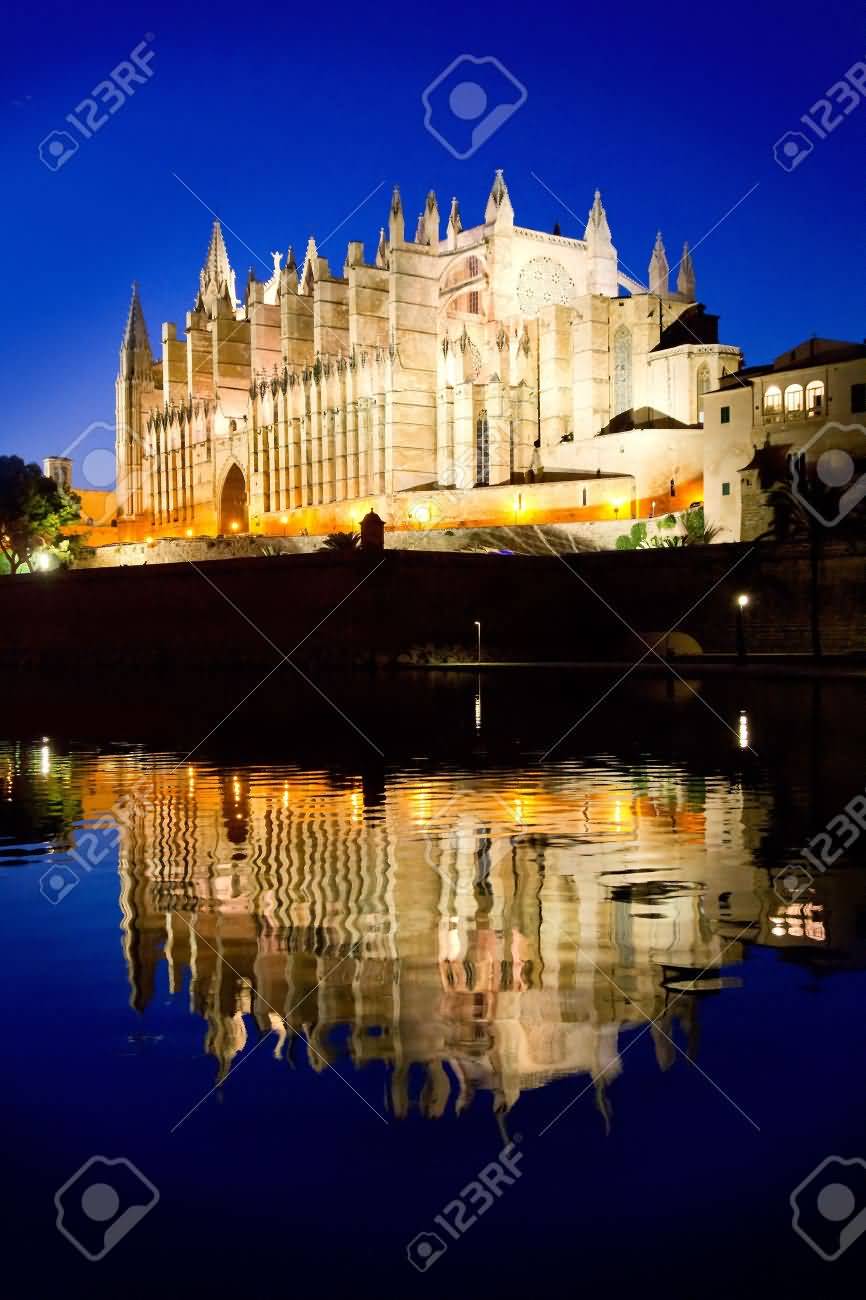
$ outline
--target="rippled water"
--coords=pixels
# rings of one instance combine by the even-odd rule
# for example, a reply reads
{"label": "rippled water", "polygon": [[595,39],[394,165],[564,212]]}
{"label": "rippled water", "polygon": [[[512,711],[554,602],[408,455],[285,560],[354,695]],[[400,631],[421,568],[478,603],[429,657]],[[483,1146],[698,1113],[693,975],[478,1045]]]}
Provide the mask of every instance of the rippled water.
{"label": "rippled water", "polygon": [[[693,1286],[694,1270],[719,1250],[752,1251],[751,1275],[807,1287],[828,1267],[792,1230],[789,1194],[826,1155],[863,1156],[864,855],[857,842],[830,869],[788,886],[789,864],[809,865],[799,850],[863,783],[857,722],[835,735],[835,754],[816,764],[816,732],[797,727],[778,753],[772,688],[765,688],[697,753],[674,759],[669,738],[641,724],[641,691],[620,706],[615,726],[629,728],[628,755],[621,744],[540,763],[538,751],[495,764],[476,753],[449,765],[425,757],[346,770],[203,756],[37,738],[0,745],[0,873],[8,1055],[4,1089],[17,1117],[6,1139],[17,1192],[13,1222],[46,1268],[72,1270],[108,1294],[145,1292],[167,1270],[185,1287],[256,1276],[271,1287],[284,1265],[294,1277],[391,1294],[486,1283],[502,1294],[520,1293],[546,1269],[661,1294],[668,1283],[645,1272],[644,1251],[663,1251],[663,1272],[682,1267],[687,1291],[713,1295],[721,1277]],[[127,1157],[160,1199],[96,1268],[55,1231],[53,1195],[92,1156]],[[847,715],[851,701],[829,693],[824,716]],[[490,1167],[503,1159],[512,1172],[490,1186]],[[763,732],[771,762],[749,753]],[[692,726],[712,726],[698,709]]]}

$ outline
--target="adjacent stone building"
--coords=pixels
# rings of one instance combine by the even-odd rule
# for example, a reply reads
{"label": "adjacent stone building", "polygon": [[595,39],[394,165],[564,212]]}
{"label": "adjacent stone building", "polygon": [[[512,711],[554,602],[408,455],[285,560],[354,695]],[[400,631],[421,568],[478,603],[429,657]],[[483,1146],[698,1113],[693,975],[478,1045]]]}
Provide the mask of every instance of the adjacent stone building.
{"label": "adjacent stone building", "polygon": [[797,497],[807,498],[825,524],[832,526],[866,495],[866,344],[813,337],[777,357],[771,364],[749,367],[723,377],[718,390],[706,397],[704,494],[707,517],[722,528],[718,541],[751,540],[768,532],[774,519],[769,496],[780,483]]}
{"label": "adjacent stone building", "polygon": [[209,533],[316,534],[354,526],[373,508],[391,528],[430,528],[628,518],[682,509],[703,497],[703,421],[706,396],[742,365],[738,348],[718,343],[718,322],[698,301],[688,247],[679,263],[675,291],[661,235],[655,239],[646,288],[621,271],[601,196],[596,192],[582,240],[519,227],[501,170],[489,192],[482,223],[465,226],[457,198],[443,214],[431,190],[411,235],[396,187],[373,260],[352,240],[340,269],[333,269],[310,238],[300,267],[292,251],[273,254],[273,274],[263,283],[251,271],[241,299],[218,221],[214,228],[182,339],[173,323],[163,324],[159,355],[152,350],[138,288],[133,289],[116,386],[118,539]]}

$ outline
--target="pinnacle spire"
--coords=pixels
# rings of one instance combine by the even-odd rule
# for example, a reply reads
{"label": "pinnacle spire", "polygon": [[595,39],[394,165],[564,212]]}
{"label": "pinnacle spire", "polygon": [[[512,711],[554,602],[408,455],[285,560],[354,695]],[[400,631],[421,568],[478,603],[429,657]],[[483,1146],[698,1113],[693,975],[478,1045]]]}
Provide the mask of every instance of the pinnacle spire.
{"label": "pinnacle spire", "polygon": [[121,345],[123,349],[131,351],[144,350],[150,358],[151,354],[147,330],[140,299],[138,281],[133,281],[132,286],[132,291],[129,309]]}
{"label": "pinnacle spire", "polygon": [[513,216],[513,211],[507,186],[504,180],[503,169],[499,168],[495,172],[485,211],[485,223],[490,223],[496,221],[500,214]]}
{"label": "pinnacle spire", "polygon": [[440,232],[440,216],[435,193],[432,189],[428,192],[425,202],[424,212],[425,242],[434,248],[438,247]]}
{"label": "pinnacle spire", "polygon": [[420,244],[427,244],[424,217],[424,212],[418,214],[415,236],[415,243]]}
{"label": "pinnacle spire", "polygon": [[452,199],[449,217],[449,226],[455,233],[459,233],[463,228],[458,199],[454,196]]}
{"label": "pinnacle spire", "polygon": [[395,184],[393,190],[389,214],[389,241],[392,246],[402,244],[405,236],[405,226],[403,209],[399,186]]}
{"label": "pinnacle spire", "polygon": [[210,313],[216,302],[223,299],[227,287],[233,305],[236,301],[235,273],[230,264],[219,220],[215,218],[205,262],[200,272],[200,300]]}
{"label": "pinnacle spire", "polygon": [[594,241],[598,243],[609,242],[611,238],[611,233],[602,199],[600,190],[596,188],[592,206],[589,212],[584,238],[588,243]]}
{"label": "pinnacle spire", "polygon": [[384,227],[381,227],[380,232],[375,261],[378,268],[386,268],[388,264],[388,242],[385,237]]}
{"label": "pinnacle spire", "polygon": [[649,265],[649,293],[660,296],[667,296],[669,292],[669,266],[663,241],[661,231],[658,231],[651,259]]}
{"label": "pinnacle spire", "polygon": [[694,302],[696,295],[696,275],[688,241],[685,241],[677,278],[677,292],[684,298]]}

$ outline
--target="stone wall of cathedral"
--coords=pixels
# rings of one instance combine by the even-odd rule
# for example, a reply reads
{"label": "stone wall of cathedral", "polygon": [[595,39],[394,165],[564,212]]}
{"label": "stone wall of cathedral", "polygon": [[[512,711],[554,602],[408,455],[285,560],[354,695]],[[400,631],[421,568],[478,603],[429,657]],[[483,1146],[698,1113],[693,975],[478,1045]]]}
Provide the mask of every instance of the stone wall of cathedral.
{"label": "stone wall of cathedral", "polygon": [[519,486],[521,507],[533,521],[610,519],[684,508],[702,495],[703,453],[698,428],[702,393],[739,362],[737,350],[683,335],[677,346],[659,348],[663,335],[693,304],[687,294],[663,289],[651,295],[620,271],[598,194],[583,241],[517,227],[505,182],[497,173],[482,224],[464,230],[455,199],[442,238],[435,196],[429,194],[413,241],[406,238],[401,200],[396,190],[373,263],[365,262],[363,244],[351,241],[339,275],[310,241],[301,267],[274,254],[274,271],[267,283],[250,278],[242,306],[234,298],[234,278],[217,223],[183,341],[172,323],[163,326],[160,359],[150,358],[140,305],[132,304],[117,387],[119,537],[131,540],[145,536],[235,532],[314,533],[352,526],[373,502],[391,527],[422,514],[435,527],[466,519],[465,492],[478,492],[468,522],[515,523],[514,493],[493,494],[492,487]]}

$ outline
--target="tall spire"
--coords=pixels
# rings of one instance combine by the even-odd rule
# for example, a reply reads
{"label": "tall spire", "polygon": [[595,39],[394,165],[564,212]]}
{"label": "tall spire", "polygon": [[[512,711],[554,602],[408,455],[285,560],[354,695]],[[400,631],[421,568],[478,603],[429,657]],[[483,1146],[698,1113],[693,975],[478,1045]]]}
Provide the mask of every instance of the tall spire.
{"label": "tall spire", "polygon": [[485,210],[485,224],[497,222],[513,222],[514,213],[507,186],[504,180],[503,169],[496,170]]}
{"label": "tall spire", "polygon": [[613,245],[609,224],[600,191],[596,189],[592,206],[589,212],[584,237],[587,250],[587,287],[589,292],[615,298],[618,294],[618,275],[617,252]]}
{"label": "tall spire", "polygon": [[677,279],[677,291],[680,296],[690,301],[696,301],[696,276],[688,242],[684,243]]}
{"label": "tall spire", "polygon": [[200,272],[200,301],[211,315],[217,302],[223,298],[227,286],[233,305],[237,300],[235,281],[235,273],[230,264],[219,220],[214,220],[211,237],[205,262]]}
{"label": "tall spire", "polygon": [[651,259],[649,265],[649,293],[660,296],[667,296],[669,292],[669,266],[662,238],[661,230],[657,235]]}
{"label": "tall spire", "polygon": [[124,377],[130,377],[134,374],[140,374],[151,369],[153,361],[146,325],[140,300],[138,282],[133,282],[129,310],[120,349],[121,373]]}

